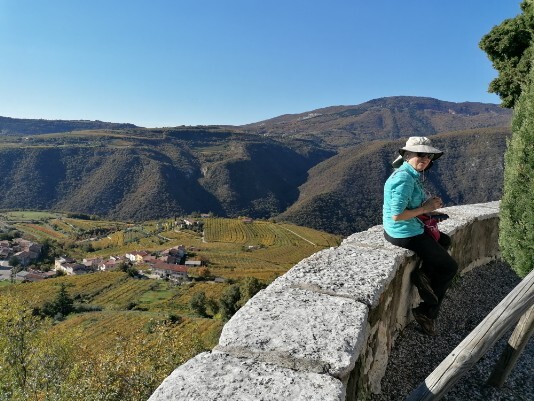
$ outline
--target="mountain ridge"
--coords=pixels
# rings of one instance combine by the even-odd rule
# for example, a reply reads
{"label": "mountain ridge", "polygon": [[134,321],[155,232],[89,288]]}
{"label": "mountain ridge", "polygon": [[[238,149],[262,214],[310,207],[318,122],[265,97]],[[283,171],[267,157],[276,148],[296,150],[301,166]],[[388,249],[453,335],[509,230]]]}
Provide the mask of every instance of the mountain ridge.
{"label": "mountain ridge", "polygon": [[247,131],[271,137],[287,137],[319,140],[323,145],[335,148],[350,146],[367,141],[382,139],[394,139],[411,136],[429,136],[438,133],[476,128],[503,126],[509,125],[511,111],[494,104],[471,102],[454,103],[427,97],[396,96],[376,99],[358,105],[344,106],[332,106],[297,114],[288,114],[241,127]]}
{"label": "mountain ridge", "polygon": [[6,117],[0,116],[0,135],[35,135],[51,133],[63,132],[93,129],[116,129],[139,128],[136,125],[127,123],[113,123],[96,120],[57,120],[35,119],[25,119]]}

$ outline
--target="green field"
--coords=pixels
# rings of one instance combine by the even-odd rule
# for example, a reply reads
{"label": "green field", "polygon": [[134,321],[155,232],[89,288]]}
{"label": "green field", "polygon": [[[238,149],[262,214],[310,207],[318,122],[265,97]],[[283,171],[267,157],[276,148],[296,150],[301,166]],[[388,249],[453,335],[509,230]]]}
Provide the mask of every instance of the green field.
{"label": "green field", "polygon": [[8,212],[3,212],[2,215],[5,219],[7,221],[33,220],[47,220],[51,218],[54,218],[58,215],[55,213],[36,211],[10,211]]}

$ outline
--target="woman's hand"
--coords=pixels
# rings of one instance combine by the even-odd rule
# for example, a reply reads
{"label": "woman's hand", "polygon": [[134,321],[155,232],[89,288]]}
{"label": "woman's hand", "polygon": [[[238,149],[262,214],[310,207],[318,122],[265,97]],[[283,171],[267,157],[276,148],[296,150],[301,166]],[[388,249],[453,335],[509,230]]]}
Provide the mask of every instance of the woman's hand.
{"label": "woman's hand", "polygon": [[398,215],[391,216],[394,221],[398,221],[407,220],[418,216],[422,214],[431,212],[442,207],[443,205],[441,198],[437,197],[433,197],[426,200],[419,208],[413,209],[406,209]]}
{"label": "woman's hand", "polygon": [[440,197],[431,197],[424,202],[422,206],[425,214],[426,213],[431,212],[442,207],[443,203]]}

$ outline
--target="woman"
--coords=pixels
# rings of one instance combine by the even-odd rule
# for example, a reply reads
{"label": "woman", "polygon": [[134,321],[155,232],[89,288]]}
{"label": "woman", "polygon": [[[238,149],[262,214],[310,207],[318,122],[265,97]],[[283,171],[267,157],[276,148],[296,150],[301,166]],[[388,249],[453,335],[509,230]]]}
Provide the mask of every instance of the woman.
{"label": "woman", "polygon": [[439,242],[424,232],[424,225],[417,216],[431,212],[443,206],[442,200],[438,197],[426,198],[420,178],[422,173],[432,166],[433,162],[442,156],[443,152],[432,146],[430,140],[425,137],[410,137],[403,148],[399,150],[400,155],[393,163],[393,167],[398,168],[387,180],[384,186],[383,225],[385,238],[392,244],[414,251],[422,260],[420,267],[413,272],[411,276],[413,283],[417,288],[422,300],[418,307],[411,309],[415,319],[426,334],[435,335],[435,320],[446,291],[458,269],[458,265],[446,250],[450,244],[450,237],[441,232]]}

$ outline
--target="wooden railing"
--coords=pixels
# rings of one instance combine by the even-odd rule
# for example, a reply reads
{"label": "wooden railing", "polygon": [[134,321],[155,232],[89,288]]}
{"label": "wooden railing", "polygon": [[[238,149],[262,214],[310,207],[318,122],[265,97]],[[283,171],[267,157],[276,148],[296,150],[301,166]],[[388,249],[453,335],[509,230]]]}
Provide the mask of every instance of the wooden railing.
{"label": "wooden railing", "polygon": [[503,384],[529,339],[534,330],[534,269],[493,309],[490,313],[442,362],[406,399],[406,401],[436,401],[441,399],[446,393],[510,328],[519,321],[500,359],[497,363],[487,383],[499,387]]}

